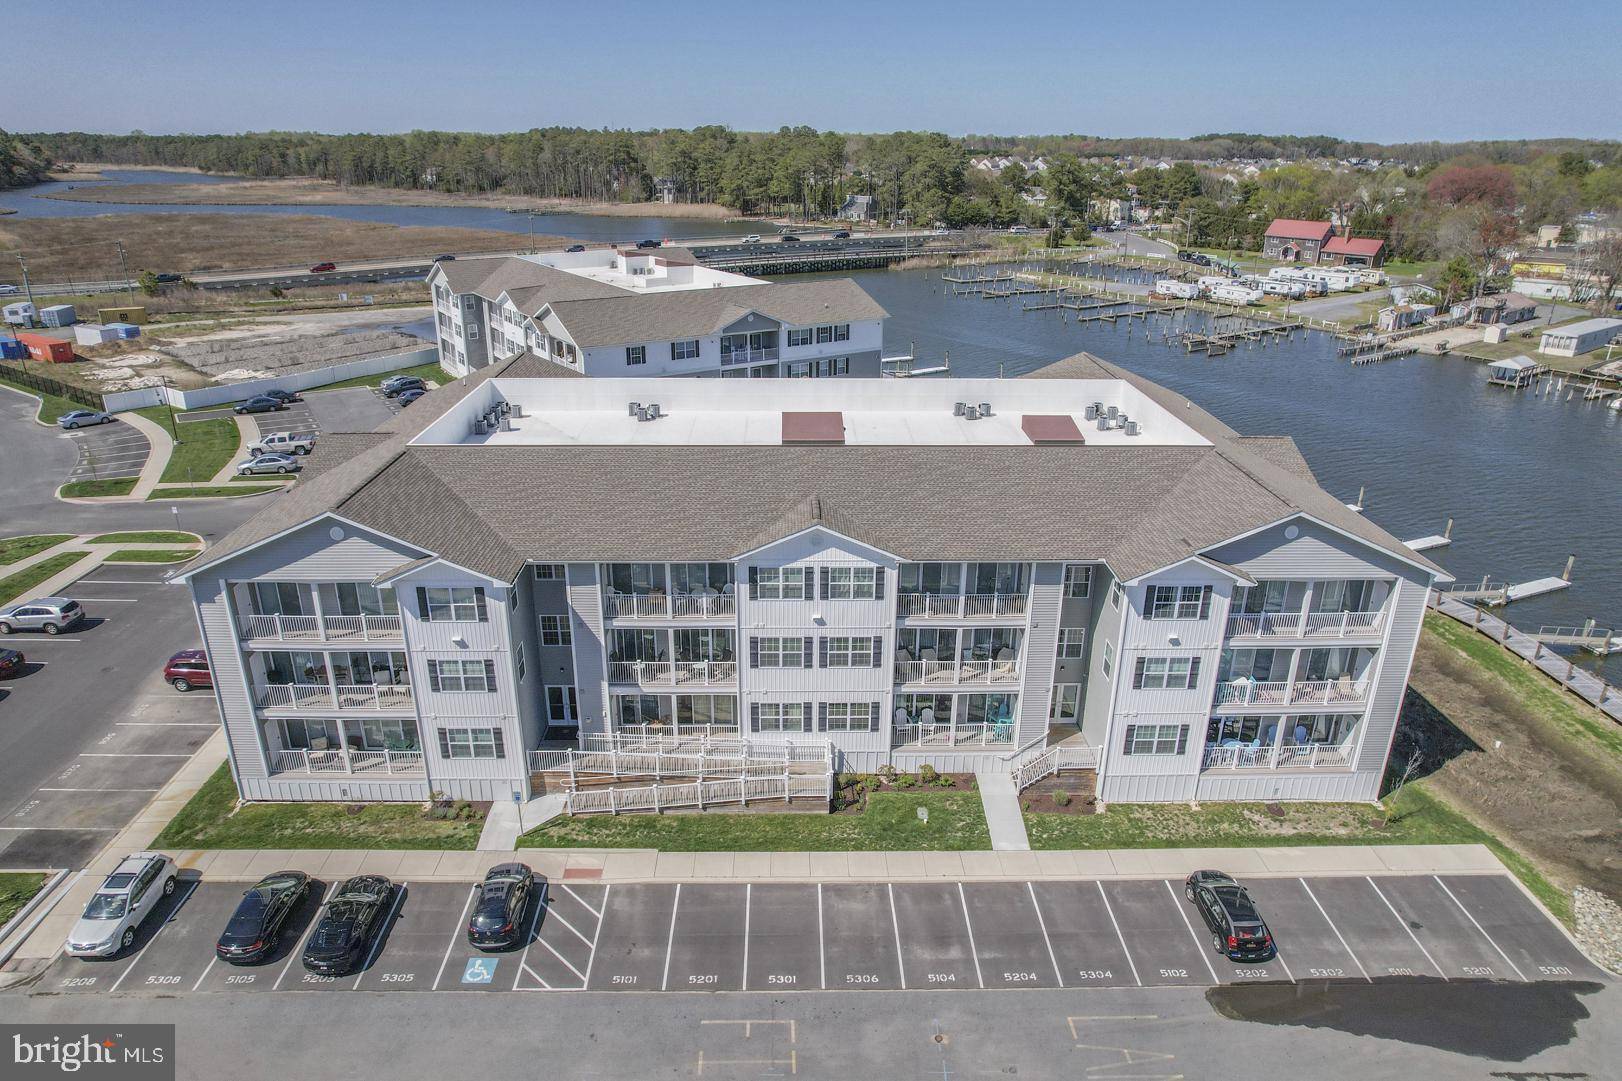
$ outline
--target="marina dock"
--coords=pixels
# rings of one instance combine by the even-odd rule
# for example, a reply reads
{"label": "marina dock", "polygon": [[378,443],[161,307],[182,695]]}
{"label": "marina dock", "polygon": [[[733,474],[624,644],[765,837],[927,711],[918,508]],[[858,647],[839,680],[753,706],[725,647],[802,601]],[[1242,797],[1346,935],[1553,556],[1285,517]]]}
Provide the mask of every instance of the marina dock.
{"label": "marina dock", "polygon": [[1429,535],[1402,542],[1412,550],[1418,552],[1451,546],[1451,531],[1453,527],[1453,519],[1449,518],[1442,534],[1438,535]]}

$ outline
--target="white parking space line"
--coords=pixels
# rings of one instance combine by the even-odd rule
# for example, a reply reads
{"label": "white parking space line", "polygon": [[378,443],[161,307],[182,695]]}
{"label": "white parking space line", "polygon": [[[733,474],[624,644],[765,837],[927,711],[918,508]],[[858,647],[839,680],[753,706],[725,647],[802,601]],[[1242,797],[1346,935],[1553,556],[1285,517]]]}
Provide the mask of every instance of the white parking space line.
{"label": "white parking space line", "polygon": [[1399,925],[1403,928],[1431,965],[1438,973],[1444,981],[1450,981],[1450,979],[1417,937],[1412,930],[1370,876],[1365,876],[1371,887],[1384,903]]}
{"label": "white parking space line", "polygon": [[24,637],[16,640],[26,643],[31,646],[49,644],[80,643],[82,639],[61,636]]}
{"label": "white parking space line", "polygon": [[747,990],[748,960],[750,922],[752,903],[752,884],[746,882],[746,898],[745,921],[743,935],[743,947],[742,976],[740,990]]}
{"label": "white parking space line", "polygon": [[983,976],[975,942],[972,924],[967,906],[963,885],[960,881],[957,885],[960,898],[960,903],[971,948],[971,955],[974,960],[978,984],[981,989],[985,988]]}
{"label": "white parking space line", "polygon": [[190,887],[172,909],[168,915],[121,973],[109,989],[109,993],[116,992],[123,981],[138,965],[142,957],[168,924],[173,921],[191,895],[197,890],[201,879],[191,881]]}
{"label": "white parking space line", "polygon": [[823,917],[822,883],[818,882],[817,887],[818,939],[819,947],[819,961],[820,983],[822,989],[826,991],[826,971]]}
{"label": "white parking space line", "polygon": [[365,963],[360,969],[350,990],[358,990],[365,975],[374,963],[382,942],[392,929],[392,925],[409,887],[409,882],[402,882],[396,887],[394,900],[387,917],[375,935]]}
{"label": "white parking space line", "polygon": [[78,757],[107,758],[172,758],[188,759],[193,756],[188,753],[184,754],[176,753],[132,753],[82,752]]}
{"label": "white parking space line", "polygon": [[218,722],[114,722],[115,726],[160,727],[205,727],[214,728],[219,726]]}
{"label": "white parking space line", "polygon": [[667,940],[667,950],[664,965],[661,990],[667,990],[670,963],[673,947],[673,941],[680,900],[681,884],[677,882],[673,900],[672,912]]}
{"label": "white parking space line", "polygon": [[[536,936],[536,929],[542,912],[547,906],[549,899],[546,885],[543,880],[540,894],[535,898],[531,920],[526,935],[524,949],[521,954],[512,989],[519,990],[518,985],[527,966],[527,958]],[[550,989],[549,985],[543,980],[535,976],[545,989]],[[439,980],[436,976],[435,990],[438,986]],[[450,952],[448,947],[446,956],[447,960]],[[441,974],[445,968],[442,961]],[[475,895],[478,887],[474,887]],[[464,920],[466,914],[464,909]]]}
{"label": "white parking space line", "polygon": [[1326,921],[1347,953],[1354,960],[1366,981],[1372,983],[1372,979],[1360,960],[1350,947],[1304,878],[1298,878],[1305,891]]}
{"label": "white parking space line", "polygon": [[[453,932],[448,943],[431,990],[438,990],[442,978],[449,958],[459,939],[459,933]],[[475,885],[470,888],[468,897],[458,921],[457,932],[464,924],[473,899],[477,894],[479,887]],[[527,957],[527,947],[524,955]]]}
{"label": "white parking space line", "polygon": [[204,981],[218,960],[217,955],[210,958],[209,962],[191,989],[194,992],[198,991]]}
{"label": "white parking space line", "polygon": [[[599,922],[593,937],[585,975],[582,985],[582,991],[589,985],[589,976],[594,963],[598,939],[603,921],[601,914],[599,914]],[[608,905],[612,884],[605,885],[602,901],[602,911],[606,913]]]}
{"label": "white parking space line", "polygon": [[521,960],[515,979],[514,990],[532,990],[517,987],[517,981],[526,972],[540,984],[539,988],[533,990],[555,990],[550,984]]}
{"label": "white parking space line", "polygon": [[80,602],[103,603],[134,603],[144,598],[115,598],[87,597],[82,596],[74,598]]}
{"label": "white parking space line", "polygon": [[95,579],[86,577],[77,580],[74,585],[84,584],[89,585],[102,585],[107,584],[120,585],[160,586],[166,584],[162,581],[155,579],[139,580]]}
{"label": "white parking space line", "polygon": [[68,793],[72,792],[89,793],[101,792],[105,793],[118,792],[158,792],[158,788],[151,787],[145,788],[80,788],[58,787],[40,787],[35,790],[41,792],[57,792]]}
{"label": "white parking space line", "polygon": [[1274,941],[1274,957],[1284,969],[1288,980],[1295,983],[1295,978],[1286,961],[1282,953],[1278,948],[1276,938]]}
{"label": "white parking space line", "polygon": [[[300,937],[295,949],[291,951],[286,963],[272,986],[272,990],[279,990],[284,978],[295,962],[299,960],[309,938],[313,933],[321,917],[318,905],[317,911],[313,914],[309,924]],[[320,904],[324,905],[338,886],[338,881],[329,884],[322,897]]]}
{"label": "white parking space line", "polygon": [[898,972],[902,989],[906,991],[905,967],[898,921],[895,907],[893,891],[893,884],[887,884],[890,911],[892,918],[892,923],[897,951]]}
{"label": "white parking space line", "polygon": [[[582,979],[582,991],[585,987],[585,981],[588,977],[577,968],[553,947],[543,939],[540,940],[541,945],[559,961],[566,966],[569,970]],[[544,984],[545,982],[539,975],[530,969],[532,976]],[[588,972],[590,966],[588,961]]]}
{"label": "white parking space line", "polygon": [[62,826],[0,826],[0,831],[15,831],[19,832],[36,831],[86,832],[120,832],[124,827]]}
{"label": "white parking space line", "polygon": [[1143,986],[1142,981],[1115,916],[1113,909],[1103,888],[1101,880],[1094,881],[1123,950],[1123,954],[1127,959],[1136,983],[1139,987]]}
{"label": "white parking space line", "polygon": [[584,943],[590,946],[592,941],[555,911],[550,911],[550,917],[573,933]]}
{"label": "white parking space line", "polygon": [[1523,982],[1527,980],[1526,976],[1479,923],[1474,916],[1462,903],[1449,887],[1437,876],[1433,874],[1433,878],[1477,930],[1493,947]]}
{"label": "white parking space line", "polygon": [[1186,911],[1171,884],[1170,880],[1163,880],[1168,893],[1171,898],[1187,929],[1191,939],[1197,951],[1206,964],[1214,983],[1220,983],[1213,964],[1209,956],[1204,952],[1204,948],[1190,921]]}
{"label": "white parking space line", "polygon": [[1065,987],[1060,967],[1057,961],[1055,952],[1052,946],[1045,923],[1034,889],[1033,883],[1027,881],[1027,886],[1048,953],[1055,972],[1057,984],[1061,989]]}
{"label": "white parking space line", "polygon": [[576,893],[566,885],[562,885],[560,888],[596,918],[602,920],[602,912],[593,908],[587,903]]}

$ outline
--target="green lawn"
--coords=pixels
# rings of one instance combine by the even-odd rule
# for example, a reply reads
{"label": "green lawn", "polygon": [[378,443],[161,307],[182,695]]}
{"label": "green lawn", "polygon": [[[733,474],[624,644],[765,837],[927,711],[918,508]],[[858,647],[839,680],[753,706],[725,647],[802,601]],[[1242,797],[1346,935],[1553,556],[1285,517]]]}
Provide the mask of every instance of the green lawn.
{"label": "green lawn", "polygon": [[240,432],[233,418],[225,417],[177,424],[178,437],[160,483],[205,483],[236,458],[240,443]]}
{"label": "green lawn", "polygon": [[9,922],[24,905],[39,892],[47,879],[47,875],[35,873],[0,873],[0,928]]}
{"label": "green lawn", "polygon": [[83,498],[127,495],[132,491],[138,478],[134,477],[100,479],[73,482],[63,485],[57,494],[65,498]]}
{"label": "green lawn", "polygon": [[0,605],[28,594],[41,583],[86,558],[90,553],[79,551],[61,553],[47,558],[0,580]]}
{"label": "green lawn", "polygon": [[237,806],[237,794],[228,766],[223,764],[158,836],[151,847],[162,849],[407,849],[474,850],[483,826],[482,814],[466,819],[439,820],[426,817],[423,804],[366,804],[351,814],[351,805],[320,803],[262,803]]}
{"label": "green lawn", "polygon": [[106,562],[113,563],[169,563],[182,562],[197,556],[199,549],[122,549],[115,551],[108,556]]}
{"label": "green lawn", "polygon": [[40,399],[42,403],[36,418],[42,423],[54,425],[59,417],[64,413],[84,408],[81,404],[65,398],[35,390],[7,377],[5,373],[5,365],[0,365],[0,384]]}
{"label": "green lawn", "polygon": [[14,563],[50,548],[66,540],[71,539],[72,535],[32,535],[8,538],[0,541],[0,564]]}
{"label": "green lawn", "polygon": [[386,379],[396,376],[416,376],[430,383],[444,384],[450,377],[436,361],[416,366],[355,377],[309,389],[316,392],[345,389],[355,387],[374,387],[379,385]]}
{"label": "green lawn", "polygon": [[[520,848],[643,848],[670,851],[804,851],[989,850],[990,839],[979,796],[976,792],[889,792],[871,793],[866,811],[859,815],[760,812],[606,816],[596,815],[557,819],[520,837]],[[916,814],[920,806],[928,809],[927,823]]]}
{"label": "green lawn", "polygon": [[156,531],[141,531],[119,532],[104,534],[93,537],[85,543],[96,544],[163,544],[194,544],[202,542],[196,534],[180,531],[154,530]]}
{"label": "green lawn", "polygon": [[159,501],[171,499],[247,496],[280,489],[282,485],[234,485],[229,484],[215,486],[199,485],[181,488],[157,489],[147,497],[147,501]]}

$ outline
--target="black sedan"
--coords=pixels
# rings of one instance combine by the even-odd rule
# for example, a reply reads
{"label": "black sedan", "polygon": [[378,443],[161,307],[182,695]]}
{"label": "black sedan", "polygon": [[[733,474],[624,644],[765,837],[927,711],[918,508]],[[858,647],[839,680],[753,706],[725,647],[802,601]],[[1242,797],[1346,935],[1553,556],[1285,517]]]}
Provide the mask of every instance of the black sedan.
{"label": "black sedan", "polygon": [[1185,881],[1185,895],[1197,908],[1211,933],[1215,950],[1236,961],[1262,961],[1274,956],[1276,948],[1269,930],[1248,892],[1231,877],[1221,871],[1202,870],[1192,873]]}
{"label": "black sedan", "polygon": [[307,874],[297,871],[279,871],[267,876],[244,893],[242,899],[216,944],[216,955],[222,961],[233,964],[250,964],[265,960],[275,953],[282,929],[290,915],[297,910],[309,892],[310,880]]}
{"label": "black sedan", "polygon": [[287,404],[279,398],[266,395],[258,395],[234,406],[234,412],[239,415],[284,410],[288,408]]}
{"label": "black sedan", "polygon": [[265,391],[262,396],[267,397],[274,398],[285,403],[294,403],[304,401],[296,392],[276,388]]}
{"label": "black sedan", "polygon": [[539,890],[536,877],[527,865],[515,862],[496,866],[487,873],[479,890],[474,908],[467,927],[469,944],[483,950],[507,949],[521,944],[527,932],[526,916],[532,894],[538,897],[544,893],[544,878],[539,880]]}
{"label": "black sedan", "polygon": [[7,648],[0,648],[0,679],[21,676],[26,670],[27,663],[23,654],[19,651]]}
{"label": "black sedan", "polygon": [[362,875],[347,879],[324,906],[315,928],[306,943],[302,959],[305,968],[316,974],[338,976],[352,972],[365,963],[365,954],[371,943],[381,931],[396,888],[386,876]]}

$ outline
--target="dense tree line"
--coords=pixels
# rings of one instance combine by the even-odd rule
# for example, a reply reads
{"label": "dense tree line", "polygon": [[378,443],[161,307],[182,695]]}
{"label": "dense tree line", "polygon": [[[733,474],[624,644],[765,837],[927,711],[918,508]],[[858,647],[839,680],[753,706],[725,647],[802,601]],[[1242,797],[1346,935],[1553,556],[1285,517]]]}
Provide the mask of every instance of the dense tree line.
{"label": "dense tree line", "polygon": [[27,138],[14,136],[0,129],[0,190],[29,186],[44,181],[53,164],[51,158],[38,144]]}

